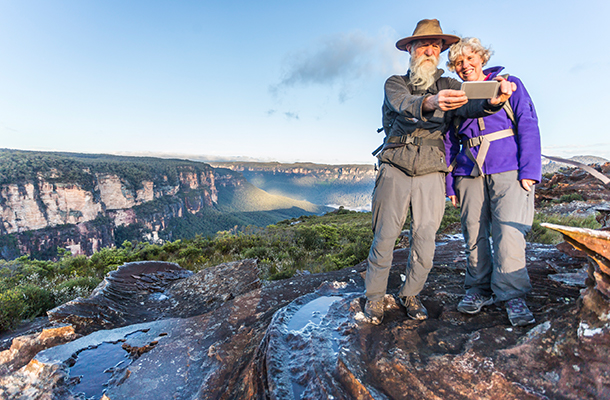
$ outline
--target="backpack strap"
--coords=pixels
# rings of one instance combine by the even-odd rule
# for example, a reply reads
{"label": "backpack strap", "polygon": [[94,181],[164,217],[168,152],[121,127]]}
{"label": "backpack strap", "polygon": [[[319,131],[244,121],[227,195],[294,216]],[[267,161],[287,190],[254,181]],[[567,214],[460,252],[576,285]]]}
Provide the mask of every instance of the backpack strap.
{"label": "backpack strap", "polygon": [[444,154],[445,145],[443,139],[426,139],[419,137],[414,137],[410,135],[403,135],[399,136],[386,136],[384,143],[377,148],[371,155],[375,156],[388,144],[404,145],[408,144],[412,144],[418,146],[435,146],[441,149]]}
{"label": "backpack strap", "polygon": [[[485,176],[482,168],[486,158],[491,142],[516,135],[511,128],[471,138],[462,142],[462,146],[466,149],[466,154],[470,160],[474,162],[478,169],[478,174],[473,167],[473,169],[470,176]],[[476,159],[470,149],[475,146],[479,146],[479,150]]]}

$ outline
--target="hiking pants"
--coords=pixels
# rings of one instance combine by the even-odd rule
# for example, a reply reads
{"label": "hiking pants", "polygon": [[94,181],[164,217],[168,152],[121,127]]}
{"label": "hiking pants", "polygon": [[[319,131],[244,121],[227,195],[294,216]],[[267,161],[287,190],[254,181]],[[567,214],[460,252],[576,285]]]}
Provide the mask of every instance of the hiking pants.
{"label": "hiking pants", "polygon": [[381,300],[386,293],[389,274],[392,263],[394,246],[405,222],[408,211],[411,211],[412,220],[410,232],[410,253],[405,274],[406,280],[399,292],[399,296],[416,296],[422,289],[432,266],[435,248],[435,235],[441,223],[445,205],[445,184],[444,173],[435,173],[412,177],[389,164],[382,163],[376,179],[372,202],[372,225],[374,236],[368,259],[368,264],[365,282],[367,298],[372,301]]}
{"label": "hiking pants", "polygon": [[461,205],[461,218],[462,230],[466,244],[467,266],[465,281],[466,294],[476,293],[489,296],[493,293],[496,297],[496,301],[504,301],[525,296],[532,288],[526,267],[525,248],[526,244],[525,235],[532,226],[534,211],[534,187],[529,193],[521,187],[516,170],[477,177],[455,176],[455,189]]}

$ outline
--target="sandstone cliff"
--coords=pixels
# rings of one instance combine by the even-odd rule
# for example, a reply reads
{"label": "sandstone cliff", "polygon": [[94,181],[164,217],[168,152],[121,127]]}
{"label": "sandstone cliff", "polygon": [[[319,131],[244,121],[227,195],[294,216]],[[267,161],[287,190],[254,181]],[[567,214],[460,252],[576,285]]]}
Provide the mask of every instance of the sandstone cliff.
{"label": "sandstone cliff", "polygon": [[[238,213],[268,212],[278,210],[292,210],[276,216],[258,216],[262,224],[273,223],[280,219],[316,212],[318,208],[311,203],[268,194],[248,183],[241,174],[227,170],[215,168],[203,163],[179,160],[56,153],[26,152],[0,149],[0,255],[4,258],[13,258],[23,253],[43,258],[53,257],[58,246],[67,248],[74,254],[91,254],[103,247],[121,243],[125,240],[142,240],[157,241],[161,238],[179,239],[183,235],[175,229],[177,219],[182,219],[192,226],[188,233],[213,234],[217,231],[257,222],[256,217],[242,218]],[[225,217],[221,222],[210,221],[221,216]]]}

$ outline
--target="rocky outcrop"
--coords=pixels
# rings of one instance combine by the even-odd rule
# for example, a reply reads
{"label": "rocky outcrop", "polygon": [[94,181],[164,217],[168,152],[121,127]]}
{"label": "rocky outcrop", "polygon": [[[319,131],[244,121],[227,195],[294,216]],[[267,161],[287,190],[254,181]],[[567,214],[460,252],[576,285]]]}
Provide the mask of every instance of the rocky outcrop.
{"label": "rocky outcrop", "polygon": [[[464,256],[462,238],[446,238],[439,242],[432,272],[421,296],[431,315],[424,322],[409,320],[391,295],[386,296],[386,316],[381,326],[370,325],[362,313],[364,264],[334,272],[319,274],[302,274],[291,279],[263,284],[257,280],[258,269],[255,260],[226,264],[177,279],[165,279],[167,271],[180,272],[176,266],[157,264],[127,264],[104,282],[89,301],[81,300],[54,311],[74,326],[75,332],[86,332],[91,320],[107,321],[106,327],[71,342],[40,351],[27,365],[0,378],[0,393],[7,399],[37,398],[70,399],[80,396],[109,399],[242,399],[406,399],[478,399],[501,398],[536,399],[593,399],[610,397],[610,330],[606,314],[593,313],[579,293],[585,278],[574,278],[586,265],[581,258],[571,258],[549,245],[527,245],[528,266],[534,289],[528,301],[537,321],[533,326],[510,327],[503,307],[492,306],[473,316],[461,314],[455,308],[463,294]],[[409,249],[395,250],[388,291],[395,294],[401,283]],[[150,318],[152,309],[158,317]]]}
{"label": "rocky outcrop", "polygon": [[[546,176],[540,184],[536,186],[536,200],[538,205],[543,201],[550,202],[560,200],[569,196],[578,197],[583,201],[587,201],[590,206],[594,206],[594,203],[606,202],[610,201],[610,190],[599,180],[581,169],[571,168],[554,173],[551,177]],[[606,176],[610,176],[610,161],[600,165],[593,165],[593,167]]]}

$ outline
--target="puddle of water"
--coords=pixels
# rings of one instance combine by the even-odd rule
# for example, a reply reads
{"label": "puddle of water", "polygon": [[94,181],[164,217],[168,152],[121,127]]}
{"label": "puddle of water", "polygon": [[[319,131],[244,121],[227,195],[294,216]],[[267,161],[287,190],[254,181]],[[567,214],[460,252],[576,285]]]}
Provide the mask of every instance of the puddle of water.
{"label": "puddle of water", "polygon": [[293,395],[295,399],[301,399],[306,387],[298,383],[296,383],[293,379],[292,383]]}
{"label": "puddle of water", "polygon": [[322,319],[326,315],[331,304],[342,298],[338,296],[322,296],[306,304],[293,315],[287,327],[289,331],[298,331],[304,328],[308,323],[312,323],[319,325]]}
{"label": "puddle of water", "polygon": [[[78,353],[75,364],[70,368],[69,375],[72,377],[81,376],[80,382],[71,389],[74,394],[83,393],[87,399],[101,399],[107,383],[112,377],[112,372],[115,367],[126,368],[133,360],[128,357],[129,353],[121,346],[127,342],[120,341],[115,343],[111,342],[104,342],[96,347],[84,350]],[[134,339],[148,330],[133,332],[127,335],[125,339]]]}
{"label": "puddle of water", "polygon": [[[292,317],[287,327],[289,331],[300,331],[306,326],[311,323],[319,325],[328,312],[329,308],[333,303],[342,298],[338,296],[322,296],[308,303],[299,309]],[[296,380],[292,378],[292,385],[293,395],[295,399],[301,399],[306,387],[296,382]],[[338,346],[332,341],[333,348]]]}
{"label": "puddle of water", "polygon": [[85,350],[79,353],[76,363],[70,370],[70,376],[74,377],[78,376],[82,376],[81,380],[72,390],[73,393],[84,393],[87,399],[91,398],[100,399],[105,388],[104,384],[111,378],[111,372],[103,372],[106,370],[120,363],[128,360],[128,353],[121,347],[124,342],[116,343],[103,343],[96,348]]}

